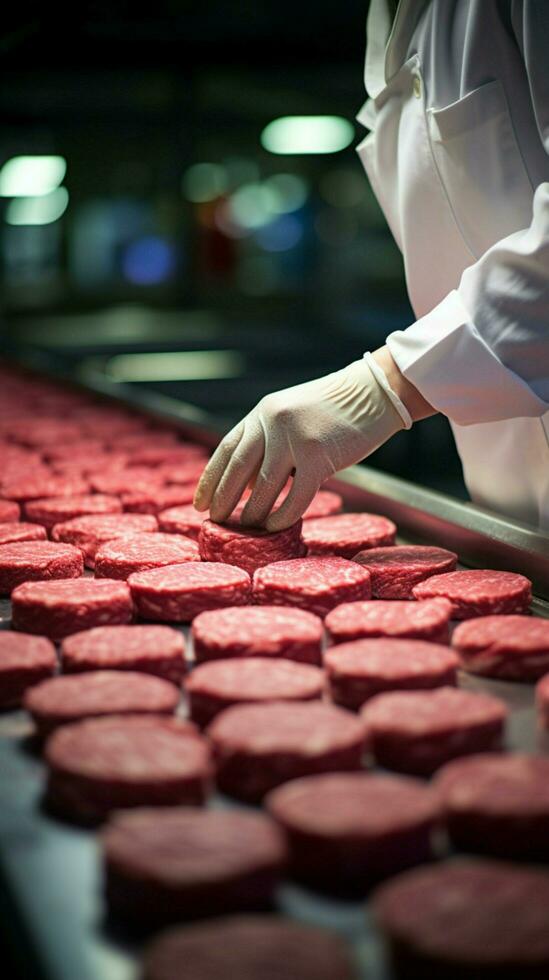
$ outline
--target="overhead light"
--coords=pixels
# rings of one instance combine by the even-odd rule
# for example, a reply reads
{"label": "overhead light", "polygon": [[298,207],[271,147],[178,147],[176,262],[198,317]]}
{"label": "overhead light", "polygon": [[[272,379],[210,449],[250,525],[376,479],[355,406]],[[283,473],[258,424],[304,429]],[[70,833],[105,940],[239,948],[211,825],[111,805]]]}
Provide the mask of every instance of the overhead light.
{"label": "overhead light", "polygon": [[276,154],[323,154],[339,152],[348,146],[354,138],[354,127],[348,120],[337,116],[289,116],[277,119],[268,124],[261,134],[261,143],[265,149]]}
{"label": "overhead light", "polygon": [[69,196],[67,189],[63,187],[59,187],[49,193],[41,196],[14,198],[7,206],[5,219],[8,224],[21,226],[28,225],[45,225],[57,221],[63,214],[68,206]]}
{"label": "overhead light", "polygon": [[243,356],[236,350],[207,350],[205,351],[184,351],[130,354],[117,355],[107,361],[105,369],[108,375],[118,382],[177,381],[222,379],[241,376],[244,372],[245,364]]}
{"label": "overhead light", "polygon": [[0,196],[9,197],[34,197],[48,194],[59,186],[64,178],[67,167],[66,161],[62,156],[42,155],[12,157],[4,164],[0,171]]}

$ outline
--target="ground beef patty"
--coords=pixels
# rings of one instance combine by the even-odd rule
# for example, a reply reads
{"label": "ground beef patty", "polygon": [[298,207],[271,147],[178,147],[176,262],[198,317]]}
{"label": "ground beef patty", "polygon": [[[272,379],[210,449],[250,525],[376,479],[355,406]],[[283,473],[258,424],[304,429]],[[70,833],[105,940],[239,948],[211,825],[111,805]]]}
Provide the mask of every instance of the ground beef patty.
{"label": "ground beef patty", "polygon": [[452,604],[452,619],[467,619],[492,614],[525,613],[528,609],[532,599],[531,583],[527,578],[519,574],[502,571],[474,569],[476,570],[456,571],[434,576],[413,587],[413,595],[415,599],[420,600],[437,597],[448,598]]}
{"label": "ground beef patty", "polygon": [[445,549],[431,546],[394,546],[369,549],[354,556],[354,559],[370,571],[373,597],[381,599],[413,599],[412,588],[420,582],[434,575],[449,572],[455,569],[458,555]]}
{"label": "ground beef patty", "polygon": [[536,703],[539,722],[542,729],[549,730],[549,673],[540,680],[536,686]]}
{"label": "ground beef patty", "polygon": [[127,580],[131,574],[149,569],[193,561],[201,561],[197,543],[181,535],[171,535],[154,532],[125,538],[116,538],[101,545],[95,556],[95,574],[97,578],[107,577]]}
{"label": "ground beef patty", "polygon": [[130,623],[132,616],[132,606],[129,588],[125,582],[107,579],[99,580],[82,578],[75,580],[25,582],[12,592],[12,621],[14,628],[31,633],[43,634],[58,641],[69,634],[96,626]]}
{"label": "ground beef patty", "polygon": [[18,521],[0,523],[0,546],[13,543],[25,541],[31,541],[46,540],[47,536],[45,528],[38,524],[29,523]]}
{"label": "ground beef patty", "polygon": [[279,916],[232,916],[169,931],[156,939],[146,950],[143,980],[192,980],[271,980],[357,980],[357,974],[342,938],[321,928],[278,917]]}
{"label": "ground beef patty", "polygon": [[0,594],[9,595],[15,587],[24,582],[45,580],[77,578],[83,574],[83,562],[81,552],[73,546],[42,540],[33,540],[0,545]]}
{"label": "ground beef patty", "polygon": [[389,769],[416,775],[429,775],[446,762],[457,757],[474,753],[500,749],[508,710],[504,702],[488,694],[467,691],[451,687],[443,687],[430,691],[398,691],[379,695],[367,703],[361,714],[366,725],[370,748],[377,763]]}
{"label": "ground beef patty", "polygon": [[143,619],[180,622],[189,622],[200,612],[248,602],[250,598],[251,584],[249,576],[243,569],[221,563],[191,562],[183,564],[167,566],[131,575],[128,581],[137,612]]}
{"label": "ground beef patty", "polygon": [[331,773],[290,781],[267,795],[265,806],[286,833],[290,850],[290,870],[294,876],[310,884],[332,891],[350,888],[364,893],[374,881],[433,858],[434,831],[441,819],[440,804],[437,794],[423,782],[409,778],[361,773]]}
{"label": "ground beef patty", "polygon": [[3,523],[18,521],[20,516],[20,508],[18,503],[12,500],[0,499],[0,521]]}
{"label": "ground beef patty", "polygon": [[381,515],[361,513],[349,513],[310,520],[303,526],[303,539],[307,548],[307,555],[334,555],[350,559],[363,549],[394,544],[397,529],[394,523]]}
{"label": "ground beef patty", "polygon": [[122,509],[119,499],[115,497],[99,494],[84,495],[39,499],[31,501],[25,504],[25,515],[31,520],[43,525],[48,531],[55,525],[79,517],[93,514],[98,515],[120,513]]}
{"label": "ground beef patty", "polygon": [[279,560],[303,557],[306,551],[301,538],[302,521],[300,520],[285,530],[273,533],[260,529],[242,527],[238,521],[219,524],[207,519],[201,526],[198,541],[201,556],[203,560],[225,562],[242,568],[252,576],[256,569]]}
{"label": "ground beef patty", "polygon": [[382,692],[404,689],[410,690],[429,689],[446,685],[455,685],[459,662],[457,656],[448,647],[430,642],[415,640],[378,638],[374,639],[363,639],[337,645],[327,650],[324,661],[331,696],[334,702],[355,711],[371,697]]}
{"label": "ground beef patty", "polygon": [[283,835],[272,820],[263,814],[239,810],[197,810],[191,807],[155,808],[115,814],[103,832],[101,838],[106,874],[106,891],[109,908],[113,913],[149,929],[190,918],[227,912],[268,907],[286,864],[287,853]]}
{"label": "ground beef patty", "polygon": [[193,539],[197,540],[199,535],[200,527],[207,517],[207,512],[201,512],[196,510],[192,504],[182,506],[174,507],[161,511],[158,515],[158,521],[160,530],[168,533],[177,533],[185,535]]}
{"label": "ground beef patty", "polygon": [[191,503],[194,495],[194,486],[162,486],[126,492],[120,495],[124,512],[137,513],[156,514],[169,508],[179,505],[185,505]]}
{"label": "ground beef patty", "polygon": [[134,672],[101,670],[79,675],[54,677],[43,681],[27,693],[24,700],[24,706],[32,715],[37,733],[42,737],[47,735],[60,725],[87,718],[116,714],[172,714],[178,705],[180,692],[174,685],[160,678]]}
{"label": "ground beef patty", "polygon": [[235,657],[280,657],[305,663],[320,664],[323,629],[321,618],[302,610],[277,606],[242,606],[202,613],[192,621],[192,634],[195,658],[198,662]]}
{"label": "ground beef patty", "polygon": [[253,575],[253,599],[255,603],[263,605],[284,605],[295,606],[323,617],[340,603],[354,600],[370,598],[370,578],[368,572],[355,563],[339,557],[322,557],[318,556],[277,562],[259,569]]}
{"label": "ground beef patty", "polygon": [[80,476],[55,475],[49,472],[33,474],[29,472],[5,481],[0,484],[2,495],[22,503],[39,498],[43,498],[78,495],[87,493],[89,489],[89,482]]}
{"label": "ground beef patty", "polygon": [[46,796],[50,807],[70,818],[86,821],[100,821],[116,808],[189,804],[198,805],[204,802],[209,791],[212,769],[208,745],[189,723],[167,718],[144,716],[107,716],[64,725],[52,734],[46,742],[45,757],[49,770]]}
{"label": "ground beef patty", "polygon": [[452,607],[449,601],[444,599],[434,599],[421,602],[375,600],[341,604],[326,616],[325,625],[331,642],[335,644],[362,638],[382,637],[400,639],[416,639],[445,644],[449,638],[449,624]]}
{"label": "ground beef patty", "polygon": [[68,542],[80,548],[84,555],[85,564],[90,568],[94,567],[96,553],[101,545],[116,538],[123,538],[145,533],[152,533],[158,531],[158,525],[154,515],[134,514],[111,514],[109,515],[88,515],[55,525],[52,531],[53,540]]}
{"label": "ground beef patty", "polygon": [[239,705],[229,708],[215,719],[207,730],[218,765],[217,781],[221,791],[249,802],[258,802],[270,790],[288,780],[321,772],[358,770],[361,766],[365,740],[363,721],[341,709],[321,702],[312,701],[305,703],[282,703]]}
{"label": "ground beef patty", "polygon": [[483,676],[512,681],[535,681],[549,670],[549,620],[517,615],[493,615],[479,618],[459,625],[453,633],[452,644],[458,652],[465,670]]}
{"label": "ground beef patty", "polygon": [[317,667],[292,662],[284,659],[264,658],[239,658],[205,663],[195,668],[186,680],[185,687],[189,702],[190,716],[195,723],[202,727],[208,724],[223,710],[235,704],[244,703],[280,701],[299,701],[310,700],[322,697],[324,682],[323,672]]}
{"label": "ground beef patty", "polygon": [[4,630],[0,630],[0,709],[16,707],[20,704],[25,691],[33,685],[53,675],[58,665],[54,645],[46,638]]}
{"label": "ground beef patty", "polygon": [[509,754],[485,754],[457,760],[448,764],[438,773],[435,785],[441,796],[449,832],[456,847],[466,851],[486,853],[508,859],[548,861],[549,857],[549,757],[513,753]]}
{"label": "ground beef patty", "polygon": [[407,872],[378,887],[373,897],[373,914],[391,949],[395,975],[398,979],[445,980],[542,980],[549,972],[549,874],[496,861],[461,859]]}
{"label": "ground beef patty", "polygon": [[183,633],[170,627],[162,625],[102,626],[76,633],[64,639],[61,645],[62,668],[65,673],[72,673],[107,669],[111,670],[136,671],[161,677],[177,685],[181,684],[185,671],[184,649],[185,645]]}

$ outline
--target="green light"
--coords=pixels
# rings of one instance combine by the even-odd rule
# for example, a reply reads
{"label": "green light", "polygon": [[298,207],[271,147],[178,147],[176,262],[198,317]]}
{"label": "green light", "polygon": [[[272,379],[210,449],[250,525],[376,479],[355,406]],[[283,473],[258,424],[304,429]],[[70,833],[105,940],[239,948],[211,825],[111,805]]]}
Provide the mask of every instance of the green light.
{"label": "green light", "polygon": [[206,350],[202,351],[169,352],[136,354],[124,354],[115,356],[109,359],[106,365],[106,372],[117,382],[209,380],[216,378],[240,377],[244,370],[244,359],[238,351],[230,350]]}
{"label": "green light", "polygon": [[183,176],[182,185],[183,194],[188,200],[194,203],[205,203],[215,199],[225,192],[227,185],[227,174],[225,168],[219,164],[209,163],[197,163],[190,167]]}
{"label": "green light", "polygon": [[16,198],[10,202],[7,208],[5,217],[8,224],[17,226],[32,225],[43,225],[55,222],[62,216],[68,205],[69,198],[68,191],[63,187],[59,187],[49,193],[41,196]]}
{"label": "green light", "polygon": [[66,160],[60,156],[40,156],[20,156],[12,158],[5,163],[0,171],[0,196],[9,197],[35,197],[48,194],[60,185],[65,175],[67,167]]}
{"label": "green light", "polygon": [[285,173],[280,173],[268,178],[263,185],[275,191],[278,196],[278,202],[275,209],[276,213],[288,213],[297,210],[303,206],[307,197],[307,185],[303,178],[293,174]]}
{"label": "green light", "polygon": [[243,228],[251,229],[260,228],[271,220],[273,213],[277,213],[281,202],[281,195],[276,189],[260,183],[250,183],[240,188],[234,192],[230,199],[230,216],[236,224]]}
{"label": "green light", "polygon": [[261,134],[261,143],[264,148],[275,154],[323,154],[339,152],[349,145],[354,137],[354,128],[351,123],[342,117],[332,116],[290,116],[277,119],[268,124]]}

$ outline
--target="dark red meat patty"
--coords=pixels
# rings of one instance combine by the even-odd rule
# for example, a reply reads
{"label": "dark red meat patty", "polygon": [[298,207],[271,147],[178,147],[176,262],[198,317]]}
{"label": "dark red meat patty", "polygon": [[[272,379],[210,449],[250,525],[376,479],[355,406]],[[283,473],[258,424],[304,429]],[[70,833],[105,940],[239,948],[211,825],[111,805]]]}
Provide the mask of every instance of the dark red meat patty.
{"label": "dark red meat patty", "polygon": [[337,645],[327,650],[324,661],[331,695],[334,702],[355,711],[371,697],[382,692],[401,689],[429,689],[446,685],[455,685],[459,662],[457,656],[448,647],[430,642],[417,640],[376,638],[378,639],[363,639]]}
{"label": "dark red meat patty", "polygon": [[106,889],[109,908],[114,913],[148,928],[206,915],[265,907],[269,905],[286,863],[287,853],[283,835],[271,819],[262,814],[239,810],[197,810],[191,807],[142,809],[115,815],[101,835],[106,872]]}
{"label": "dark red meat patty", "polygon": [[426,546],[395,546],[370,549],[355,555],[354,559],[368,569],[371,575],[372,593],[373,597],[381,599],[413,599],[412,587],[429,577],[454,570],[457,562],[457,554],[442,548]]}
{"label": "dark red meat patty", "polygon": [[285,659],[263,658],[239,658],[205,663],[195,668],[184,683],[189,702],[191,719],[200,726],[205,726],[224,709],[239,703],[311,700],[322,696],[324,674],[319,668],[306,664],[295,663]]}
{"label": "dark red meat patty", "polygon": [[116,625],[112,626],[101,626],[74,634],[63,640],[61,647],[62,668],[65,672],[72,673],[106,669],[110,670],[137,671],[161,677],[177,685],[181,684],[185,671],[184,648],[184,635],[177,630],[163,625]]}
{"label": "dark red meat patty", "polygon": [[50,498],[62,496],[73,496],[87,493],[89,489],[89,482],[80,476],[55,475],[48,473],[37,474],[27,473],[23,473],[16,479],[2,481],[1,486],[2,495],[19,502],[25,502],[39,498]]}
{"label": "dark red meat patty", "polygon": [[387,602],[376,600],[341,604],[328,614],[325,623],[331,642],[336,644],[362,638],[382,637],[404,639],[417,639],[446,644],[449,638],[449,624],[452,607],[449,601],[444,599],[434,599],[422,602],[396,601]]}
{"label": "dark red meat patty", "polygon": [[549,673],[540,680],[536,686],[536,704],[540,726],[544,729],[549,730]]}
{"label": "dark red meat patty", "polygon": [[352,558],[363,549],[394,544],[397,528],[393,522],[381,515],[361,513],[350,513],[309,520],[303,526],[303,539],[307,547],[307,555],[335,555],[345,558]]}
{"label": "dark red meat patty", "polygon": [[0,709],[11,708],[20,704],[25,691],[33,685],[53,675],[57,665],[57,660],[53,644],[47,638],[1,630],[0,635]]}
{"label": "dark red meat patty", "polygon": [[549,857],[549,757],[518,754],[479,755],[454,761],[445,766],[437,776],[435,785],[442,798],[448,828],[454,845],[462,850],[485,853],[508,859],[548,861]]}
{"label": "dark red meat patty", "polygon": [[229,708],[216,718],[208,728],[218,766],[217,780],[221,791],[249,802],[257,802],[270,790],[288,780],[321,772],[358,770],[361,766],[365,740],[365,729],[362,721],[344,710],[321,702],[312,701],[305,703],[282,703],[239,705]]}
{"label": "dark red meat patty", "polygon": [[493,615],[479,618],[459,625],[453,633],[452,644],[458,652],[465,670],[483,676],[512,681],[535,681],[549,670],[549,620],[519,615]]}
{"label": "dark red meat patty", "polygon": [[93,568],[95,563],[95,555],[100,546],[108,541],[118,538],[130,537],[139,534],[156,532],[159,528],[156,519],[153,515],[135,514],[112,514],[108,515],[88,515],[55,525],[52,532],[53,540],[67,542],[75,545],[80,548],[84,555],[84,559],[87,566]]}
{"label": "dark red meat patty", "polygon": [[525,613],[528,609],[532,599],[531,583],[526,577],[511,572],[474,569],[476,570],[457,571],[434,576],[413,587],[413,595],[415,599],[420,600],[437,597],[448,598],[452,604],[452,619],[467,619],[492,614]]}
{"label": "dark red meat patty", "polygon": [[192,504],[175,507],[159,512],[158,521],[161,530],[170,533],[179,533],[190,537],[194,539],[198,539],[200,528],[202,524],[207,517],[207,513],[197,511]]}
{"label": "dark red meat patty", "polygon": [[549,873],[495,861],[461,859],[407,872],[380,886],[373,896],[374,917],[391,947],[396,977],[400,979],[447,980],[542,980],[549,972]]}
{"label": "dark red meat patty", "polygon": [[128,538],[115,538],[101,545],[95,556],[95,574],[98,578],[102,577],[126,579],[135,572],[145,571],[154,568],[194,561],[201,561],[197,543],[181,535],[165,534],[153,532]]}
{"label": "dark red meat patty", "polygon": [[35,541],[20,541],[0,546],[0,594],[7,595],[17,586],[24,582],[41,580],[77,578],[83,574],[83,563],[81,551],[73,546],[42,540]]}
{"label": "dark red meat patty", "polygon": [[417,775],[429,775],[446,762],[460,756],[500,749],[508,710],[504,702],[488,694],[467,691],[451,687],[443,687],[430,691],[398,691],[379,695],[367,703],[361,713],[366,726],[370,748],[377,763],[389,769]]}
{"label": "dark red meat patty", "polygon": [[32,715],[39,736],[46,736],[60,725],[91,717],[116,714],[172,714],[179,703],[179,690],[172,684],[160,678],[135,672],[101,670],[79,675],[53,677],[43,681],[27,692],[23,705]]}
{"label": "dark red meat patty", "polygon": [[294,876],[332,891],[348,887],[365,891],[372,882],[433,858],[433,833],[440,820],[440,804],[437,794],[422,781],[407,778],[361,773],[331,773],[292,780],[270,793],[265,800],[267,809],[286,833],[290,850],[291,870]]}
{"label": "dark red meat patty", "polygon": [[20,509],[19,504],[14,501],[4,499],[0,499],[0,521],[3,523],[18,521],[20,516]]}
{"label": "dark red meat patty", "polygon": [[203,803],[208,793],[212,771],[208,744],[196,734],[194,726],[174,719],[145,716],[107,716],[64,725],[51,735],[45,745],[45,758],[49,767],[47,799],[52,808],[70,818],[93,821],[101,820],[116,808],[188,804],[198,805]]}
{"label": "dark red meat patty", "polygon": [[295,606],[323,617],[336,606],[343,602],[370,598],[370,578],[368,572],[355,563],[339,557],[322,557],[318,556],[277,562],[259,569],[254,573],[253,584],[253,599],[255,603],[263,605],[284,605]]}
{"label": "dark red meat patty", "polygon": [[99,580],[82,578],[75,580],[25,582],[12,592],[12,621],[14,628],[31,633],[43,634],[58,641],[71,633],[97,626],[130,623],[132,616],[132,606],[129,588],[125,582],[105,579]]}
{"label": "dark red meat patty", "polygon": [[138,490],[122,493],[121,498],[122,505],[125,512],[137,513],[156,514],[169,508],[191,503],[194,495],[194,486],[184,486],[154,487],[147,490]]}
{"label": "dark red meat patty", "polygon": [[128,579],[137,612],[143,619],[180,622],[189,622],[199,613],[205,610],[246,603],[250,598],[251,584],[249,576],[243,569],[221,563],[190,562],[183,564],[173,565],[131,575]]}
{"label": "dark red meat patty", "polygon": [[242,527],[237,520],[221,525],[207,519],[201,526],[198,541],[202,560],[225,562],[242,568],[251,575],[259,568],[275,561],[303,557],[306,551],[301,538],[302,521],[300,520],[285,530],[273,533],[258,529]]}
{"label": "dark red meat patty", "polygon": [[121,513],[122,507],[117,497],[99,494],[47,498],[30,501],[25,504],[25,515],[30,520],[42,525],[49,530],[55,525],[78,517],[90,514],[100,515]]}
{"label": "dark red meat patty", "polygon": [[7,544],[24,541],[30,541],[45,540],[47,536],[45,528],[38,524],[29,523],[18,521],[0,523],[0,546]]}
{"label": "dark red meat patty", "polygon": [[155,940],[145,953],[144,980],[191,980],[289,980],[357,980],[357,973],[353,967],[343,939],[321,928],[274,916],[232,916],[169,931]]}
{"label": "dark red meat patty", "polygon": [[280,657],[312,664],[320,664],[323,628],[321,618],[297,608],[274,606],[242,606],[202,613],[193,620],[192,631],[195,658],[198,662],[235,657]]}

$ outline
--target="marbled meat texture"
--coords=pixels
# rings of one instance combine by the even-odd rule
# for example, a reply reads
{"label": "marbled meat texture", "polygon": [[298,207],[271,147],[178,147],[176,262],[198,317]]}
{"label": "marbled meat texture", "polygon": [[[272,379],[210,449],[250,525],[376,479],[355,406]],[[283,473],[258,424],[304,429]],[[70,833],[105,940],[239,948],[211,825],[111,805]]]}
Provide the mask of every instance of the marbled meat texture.
{"label": "marbled meat texture", "polygon": [[251,575],[259,568],[276,561],[302,557],[307,553],[301,537],[302,524],[301,520],[282,531],[271,533],[264,530],[244,527],[237,521],[219,524],[207,519],[201,526],[198,541],[201,556],[204,561],[222,562],[242,568]]}
{"label": "marbled meat texture", "polygon": [[413,587],[414,598],[418,600],[443,596],[452,602],[452,619],[467,619],[492,614],[501,614],[524,613],[528,611],[532,597],[531,583],[524,575],[502,571],[474,569],[476,570],[457,571],[434,576]]}
{"label": "marbled meat texture", "polygon": [[0,630],[0,708],[5,709],[19,706],[25,691],[33,685],[53,675],[57,666],[57,659],[54,646],[47,638],[4,630]]}
{"label": "marbled meat texture", "polygon": [[193,561],[200,561],[199,549],[195,542],[181,535],[166,534],[153,532],[126,538],[115,538],[101,545],[95,556],[95,577],[128,579],[131,574],[159,567]]}
{"label": "marbled meat texture", "polygon": [[67,542],[75,545],[80,548],[84,555],[85,564],[89,567],[94,568],[96,552],[102,544],[115,538],[129,537],[136,534],[151,533],[158,530],[158,525],[154,515],[136,514],[112,514],[108,515],[88,515],[55,525],[52,531],[53,540]]}
{"label": "marbled meat texture", "polygon": [[456,568],[457,554],[442,548],[426,546],[393,546],[368,549],[355,555],[353,559],[368,569],[371,575],[372,597],[380,599],[413,599],[412,589],[415,585],[431,576],[452,571]]}
{"label": "marbled meat texture", "polygon": [[449,624],[452,607],[450,601],[443,599],[434,599],[421,602],[375,600],[341,604],[327,615],[325,625],[331,642],[336,644],[363,638],[382,637],[404,639],[417,639],[446,644],[449,638]]}
{"label": "marbled meat texture", "polygon": [[195,657],[198,662],[235,657],[281,657],[304,663],[320,664],[323,630],[321,618],[297,608],[274,606],[242,606],[201,613],[193,621],[191,630]]}
{"label": "marbled meat texture", "polygon": [[25,582],[17,587],[12,594],[12,623],[15,629],[36,634],[42,634],[56,640],[78,631],[102,625],[127,624],[132,620],[132,607],[130,591],[126,583],[119,580],[80,578],[72,580]]}
{"label": "marbled meat texture", "polygon": [[79,549],[67,544],[62,544],[44,540],[34,540],[32,541],[21,541],[0,545],[0,594],[9,595],[15,587],[24,582],[41,580],[77,578],[83,574],[83,559]]}
{"label": "marbled meat texture", "polygon": [[76,633],[64,639],[61,645],[61,656],[63,672],[72,673],[104,669],[140,672],[155,675],[180,686],[185,672],[185,640],[182,632],[165,625],[152,625],[137,624],[130,626],[124,625],[102,626]]}
{"label": "marbled meat texture", "polygon": [[184,564],[167,566],[131,575],[128,581],[137,613],[145,619],[173,622],[189,622],[197,615],[206,610],[247,603],[250,601],[251,585],[250,577],[243,569],[222,563],[188,562]]}
{"label": "marbled meat texture", "polygon": [[370,598],[370,577],[368,572],[355,563],[339,557],[325,556],[318,556],[277,562],[259,569],[254,573],[253,584],[253,599],[255,603],[263,605],[288,605],[297,607],[323,617],[339,603]]}
{"label": "marbled meat texture", "polygon": [[452,643],[460,656],[464,670],[483,676],[518,682],[529,682],[537,680],[549,671],[549,620],[519,615],[492,615],[461,623],[453,632]]}
{"label": "marbled meat texture", "polygon": [[100,494],[83,495],[48,498],[41,498],[27,502],[24,508],[25,515],[28,519],[44,526],[47,530],[51,530],[54,525],[85,515],[91,515],[116,514],[122,511],[121,503],[117,497]]}
{"label": "marbled meat texture", "polygon": [[351,558],[364,549],[394,544],[397,529],[394,523],[387,518],[379,515],[363,513],[348,513],[305,521],[303,529],[303,539],[307,547],[307,555],[335,555],[345,558]]}

